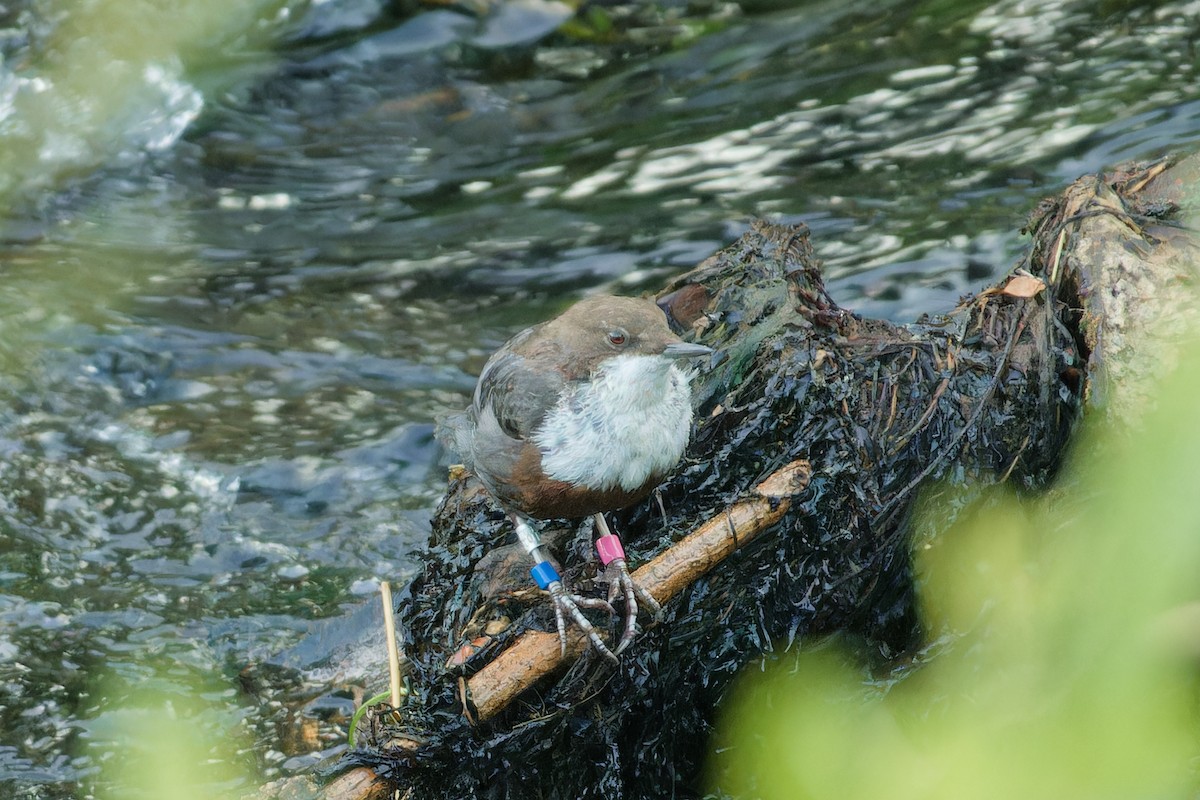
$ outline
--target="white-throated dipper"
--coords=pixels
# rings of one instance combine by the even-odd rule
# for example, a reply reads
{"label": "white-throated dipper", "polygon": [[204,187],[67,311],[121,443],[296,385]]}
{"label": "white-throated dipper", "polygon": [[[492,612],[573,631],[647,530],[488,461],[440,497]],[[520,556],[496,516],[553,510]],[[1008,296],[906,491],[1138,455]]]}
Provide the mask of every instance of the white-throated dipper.
{"label": "white-throated dipper", "polygon": [[579,608],[602,608],[614,613],[609,602],[568,593],[528,519],[593,517],[596,527],[598,552],[610,575],[609,601],[622,592],[626,605],[626,628],[614,653],[619,653],[634,639],[639,598],[657,614],[659,604],[630,578],[619,538],[610,532],[602,513],[624,508],[647,497],[681,460],[690,435],[693,414],[687,373],[679,367],[679,360],[711,354],[710,347],[684,342],[669,329],[665,315],[652,300],[598,295],[578,302],[558,317],[517,334],[491,356],[478,379],[470,408],[443,421],[441,438],[459,453],[466,465],[494,495],[515,525],[518,538],[534,561],[533,578],[552,598],[562,650],[566,648],[565,616],[569,616],[604,656],[616,660]]}

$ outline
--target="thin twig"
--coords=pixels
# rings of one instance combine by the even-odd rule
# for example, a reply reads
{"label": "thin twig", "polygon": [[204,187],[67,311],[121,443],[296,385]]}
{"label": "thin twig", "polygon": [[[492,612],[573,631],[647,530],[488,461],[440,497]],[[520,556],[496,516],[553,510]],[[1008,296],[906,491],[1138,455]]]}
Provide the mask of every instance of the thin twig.
{"label": "thin twig", "polygon": [[877,530],[890,521],[895,512],[901,505],[923,481],[946,461],[971,429],[978,423],[980,416],[1001,382],[1001,377],[1008,365],[1014,347],[1026,328],[1026,318],[1032,305],[1027,305],[1022,313],[1017,326],[1010,337],[993,374],[984,392],[978,399],[970,417],[948,442],[941,447],[936,455],[925,468],[883,506],[875,517],[872,524]]}
{"label": "thin twig", "polygon": [[390,682],[391,704],[392,708],[399,708],[402,699],[401,676],[392,598],[390,584],[384,580],[380,585],[384,616]]}

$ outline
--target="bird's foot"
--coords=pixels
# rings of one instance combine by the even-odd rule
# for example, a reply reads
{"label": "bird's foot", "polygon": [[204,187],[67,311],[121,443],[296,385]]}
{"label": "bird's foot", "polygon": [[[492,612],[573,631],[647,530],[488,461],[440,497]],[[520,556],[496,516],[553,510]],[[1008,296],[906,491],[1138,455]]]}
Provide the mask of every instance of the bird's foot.
{"label": "bird's foot", "polygon": [[567,635],[566,626],[568,617],[588,638],[595,649],[614,664],[619,662],[614,652],[609,649],[590,622],[582,613],[581,608],[606,610],[610,615],[616,613],[610,603],[597,598],[586,598],[568,592],[560,580],[550,582],[546,589],[550,595],[554,609],[557,629],[560,641],[561,653],[565,656],[567,648]]}
{"label": "bird's foot", "polygon": [[609,600],[610,606],[619,595],[625,598],[625,627],[615,651],[619,655],[633,640],[637,633],[637,619],[640,607],[648,610],[656,620],[661,619],[661,605],[648,591],[633,579],[623,558],[610,561],[606,570],[606,577],[609,583]]}
{"label": "bird's foot", "polygon": [[602,562],[606,565],[606,578],[609,584],[609,595],[608,599],[610,604],[619,596],[624,596],[626,609],[625,629],[614,652],[619,654],[632,642],[637,632],[637,619],[639,608],[639,600],[653,615],[657,619],[661,617],[661,606],[649,592],[632,579],[625,560],[623,547],[618,537],[610,532],[601,515],[597,515],[597,524],[605,534],[595,541]]}

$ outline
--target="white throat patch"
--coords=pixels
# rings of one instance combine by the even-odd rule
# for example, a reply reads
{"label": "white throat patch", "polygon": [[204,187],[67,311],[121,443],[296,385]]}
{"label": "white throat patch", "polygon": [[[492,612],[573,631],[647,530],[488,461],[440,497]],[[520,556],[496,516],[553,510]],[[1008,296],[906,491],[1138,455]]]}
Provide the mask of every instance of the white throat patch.
{"label": "white throat patch", "polygon": [[531,437],[542,451],[542,470],[548,477],[597,490],[620,488],[631,491],[645,484],[653,476],[664,476],[680,461],[690,434],[692,411],[688,375],[671,359],[658,355],[620,355],[606,361],[588,383],[582,383],[565,393]]}

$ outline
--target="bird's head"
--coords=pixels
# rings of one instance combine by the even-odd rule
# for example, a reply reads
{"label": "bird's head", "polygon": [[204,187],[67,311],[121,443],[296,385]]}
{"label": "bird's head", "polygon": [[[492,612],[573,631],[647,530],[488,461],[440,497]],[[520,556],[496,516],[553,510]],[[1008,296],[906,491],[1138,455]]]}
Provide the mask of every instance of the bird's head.
{"label": "bird's head", "polygon": [[647,299],[611,296],[596,296],[580,301],[545,326],[543,335],[556,343],[567,363],[568,378],[586,378],[612,359],[623,356],[644,358],[639,360],[648,369],[659,369],[665,374],[678,360],[711,354],[712,350],[706,346],[685,342],[670,330],[664,312],[652,301]]}

